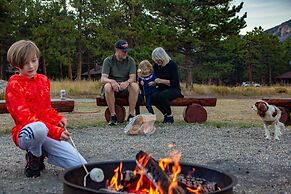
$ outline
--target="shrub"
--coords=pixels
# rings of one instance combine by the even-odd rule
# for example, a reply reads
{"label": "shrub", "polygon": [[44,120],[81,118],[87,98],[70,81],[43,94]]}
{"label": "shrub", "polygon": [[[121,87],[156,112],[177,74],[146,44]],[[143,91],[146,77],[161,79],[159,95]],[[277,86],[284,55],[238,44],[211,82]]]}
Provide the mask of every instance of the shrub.
{"label": "shrub", "polygon": [[275,87],[275,92],[278,93],[287,93],[287,89],[283,87],[277,87],[276,89]]}
{"label": "shrub", "polygon": [[3,91],[2,93],[0,90],[0,100],[4,100],[5,95]]}

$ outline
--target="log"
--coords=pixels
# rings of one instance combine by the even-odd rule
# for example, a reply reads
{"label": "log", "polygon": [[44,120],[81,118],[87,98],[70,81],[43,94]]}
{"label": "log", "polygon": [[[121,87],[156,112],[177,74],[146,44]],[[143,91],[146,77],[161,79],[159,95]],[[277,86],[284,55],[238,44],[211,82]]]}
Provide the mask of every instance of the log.
{"label": "log", "polygon": [[280,121],[286,125],[291,125],[291,120],[290,116],[291,110],[291,98],[265,98],[261,100],[263,100],[267,102],[269,104],[277,106],[282,112],[282,114],[280,118]]}
{"label": "log", "polygon": [[[170,103],[171,106],[186,106],[196,103],[194,104],[199,104],[202,106],[216,106],[217,98],[207,97],[196,97],[186,96],[183,98],[178,98],[174,100],[173,99]],[[129,105],[128,100],[127,98],[116,98],[116,100],[115,100],[117,105],[126,106],[128,106]],[[97,107],[98,106],[107,106],[106,100],[105,99],[101,97],[97,97],[96,100]],[[146,103],[142,102],[141,106],[145,106],[145,104]]]}
{"label": "log", "polygon": [[206,121],[207,119],[207,112],[204,107],[199,104],[195,104],[197,103],[189,105],[184,109],[183,116],[184,120],[188,123],[202,123]]}
{"label": "log", "polygon": [[277,106],[286,107],[291,108],[291,98],[263,98],[265,99],[261,99],[263,100],[270,104]]}
{"label": "log", "polygon": [[[123,123],[125,119],[126,113],[126,111],[124,107],[123,106],[115,105],[115,109],[117,118],[117,122],[119,123]],[[105,111],[105,118],[107,122],[109,122],[111,115],[110,110],[109,112],[109,108],[108,107]]]}
{"label": "log", "polygon": [[[196,97],[186,96],[183,98],[178,98],[170,102],[171,107],[172,106],[187,106],[184,110],[183,116],[185,121],[189,123],[197,123],[195,122],[201,123],[206,121],[207,119],[207,112],[203,106],[216,106],[217,98],[209,97]],[[128,100],[127,98],[116,98],[115,101],[115,105],[121,106],[121,107],[129,105]],[[117,108],[120,110],[116,110],[117,118],[120,119],[118,122],[121,123],[125,120],[120,120],[125,117],[126,113],[124,112],[126,111],[119,107]],[[107,106],[106,100],[105,99],[101,97],[97,97],[96,102],[97,106]],[[107,107],[105,114],[105,118],[107,122],[109,121],[110,117],[110,113],[108,108]],[[145,102],[142,102],[141,106],[145,106]]]}
{"label": "log", "polygon": [[0,114],[8,113],[8,111],[6,107],[6,104],[4,100],[0,100]]}
{"label": "log", "polygon": [[[51,99],[52,107],[58,111],[59,112],[72,112],[74,109],[74,100],[70,99],[63,100],[57,99]],[[5,100],[0,100],[0,114],[2,114],[9,113],[6,107],[6,105]]]}
{"label": "log", "polygon": [[63,100],[57,99],[53,99],[51,100],[52,106],[52,107],[58,111],[59,112],[72,112],[74,109],[74,100],[70,99]]}
{"label": "log", "polygon": [[290,113],[287,112],[286,108],[280,106],[278,107],[281,111],[281,113],[280,122],[281,122],[287,125],[288,125],[288,124],[290,121]]}
{"label": "log", "polygon": [[177,185],[170,190],[169,189],[171,182],[170,178],[168,176],[159,166],[158,162],[155,160],[148,154],[142,151],[140,151],[136,156],[136,162],[138,167],[142,170],[143,170],[148,179],[157,187],[160,192],[160,193],[169,194],[186,194],[185,190],[181,187]]}

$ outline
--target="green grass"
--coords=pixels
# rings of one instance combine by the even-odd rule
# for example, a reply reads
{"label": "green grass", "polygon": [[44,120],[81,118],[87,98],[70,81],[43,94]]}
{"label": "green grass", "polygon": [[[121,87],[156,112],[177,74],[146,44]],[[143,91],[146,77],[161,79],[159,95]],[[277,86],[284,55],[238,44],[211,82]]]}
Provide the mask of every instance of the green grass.
{"label": "green grass", "polygon": [[[228,97],[230,96],[239,98],[244,97],[271,96],[285,97],[289,97],[291,93],[291,86],[284,86],[276,85],[272,86],[254,87],[244,87],[240,86],[236,87],[218,86],[210,85],[202,85],[194,84],[192,90],[186,90],[186,83],[181,83],[181,87],[183,95],[199,96],[203,96]],[[95,98],[100,92],[101,85],[100,81],[92,81],[84,80],[76,81],[64,80],[59,81],[51,81],[51,97],[60,97],[60,89],[66,89],[67,97],[72,98]],[[4,93],[0,91],[0,99],[4,99]]]}
{"label": "green grass", "polygon": [[[208,113],[208,117],[207,122],[200,125],[215,127],[220,128],[225,127],[229,128],[236,127],[240,128],[261,127],[262,123],[259,118],[254,112],[250,110],[251,105],[255,102],[255,99],[218,99],[216,107],[205,107]],[[104,113],[107,107],[97,107],[96,102],[86,103],[80,103],[76,102],[74,110],[72,113],[61,113],[69,120],[68,128],[83,129],[93,127],[104,127],[108,125],[105,120]],[[9,133],[14,123],[12,119],[9,114],[1,114],[0,125],[0,135],[3,134]],[[173,114],[175,117],[175,126],[189,126],[194,125],[185,122],[182,115],[183,115],[184,107],[173,107]],[[161,127],[166,126],[162,123],[163,115],[159,111],[154,108],[157,116],[157,120],[155,124],[157,127]],[[125,127],[126,123],[122,123],[116,127],[121,129]],[[145,112],[145,107],[142,107],[140,111]]]}
{"label": "green grass", "polygon": [[[184,95],[201,96],[211,96],[219,98],[215,107],[205,107],[207,111],[208,117],[207,122],[203,123],[202,125],[210,126],[219,128],[226,127],[237,127],[242,128],[261,127],[262,123],[257,115],[250,108],[255,102],[255,101],[264,97],[277,97],[290,98],[291,90],[291,86],[281,86],[261,87],[257,88],[253,87],[232,87],[218,86],[196,85],[195,83],[193,90],[189,91],[185,90],[185,84],[182,84],[182,92]],[[69,120],[69,128],[74,128],[103,127],[108,125],[105,121],[104,114],[106,107],[97,107],[96,102],[86,103],[77,103],[76,101],[73,113],[61,113]],[[74,81],[65,80],[61,81],[51,81],[51,97],[59,97],[59,92],[61,89],[65,89],[69,98],[95,98],[99,93],[99,88],[101,87],[101,83],[97,81]],[[1,114],[0,119],[0,134],[9,133],[14,124],[12,119],[9,114]],[[173,114],[175,117],[175,126],[192,125],[185,122],[182,116],[183,115],[184,107],[173,107]],[[159,111],[155,110],[157,118],[156,126],[164,126],[161,122],[163,117]],[[0,99],[4,97],[4,93],[0,93]],[[146,111],[144,107],[142,107],[141,111]],[[125,127],[125,124],[118,126],[119,127]]]}
{"label": "green grass", "polygon": [[232,128],[236,127],[241,128],[247,128],[260,127],[263,125],[260,123],[252,123],[237,121],[208,121],[210,122],[206,122],[205,125],[208,126],[219,128]]}

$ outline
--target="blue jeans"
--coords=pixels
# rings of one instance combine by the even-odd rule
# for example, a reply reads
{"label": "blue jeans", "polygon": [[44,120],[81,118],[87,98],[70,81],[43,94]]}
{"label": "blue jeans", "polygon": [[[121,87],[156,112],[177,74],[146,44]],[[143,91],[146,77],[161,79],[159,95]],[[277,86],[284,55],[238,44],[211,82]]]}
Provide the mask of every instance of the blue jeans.
{"label": "blue jeans", "polygon": [[46,151],[48,154],[48,163],[67,169],[76,166],[87,163],[86,161],[80,154],[69,142],[65,141],[59,141],[51,138],[47,136],[48,134],[48,129],[44,123],[40,122],[33,122],[23,127],[19,134],[18,141],[19,139],[19,147],[27,151],[31,152],[34,156],[39,157],[41,156],[43,151]]}
{"label": "blue jeans", "polygon": [[145,96],[143,94],[139,94],[137,102],[135,109],[136,115],[140,114],[140,106],[141,104],[145,99],[146,107],[149,113],[154,114],[153,107],[152,109],[151,102],[151,98],[150,94]]}

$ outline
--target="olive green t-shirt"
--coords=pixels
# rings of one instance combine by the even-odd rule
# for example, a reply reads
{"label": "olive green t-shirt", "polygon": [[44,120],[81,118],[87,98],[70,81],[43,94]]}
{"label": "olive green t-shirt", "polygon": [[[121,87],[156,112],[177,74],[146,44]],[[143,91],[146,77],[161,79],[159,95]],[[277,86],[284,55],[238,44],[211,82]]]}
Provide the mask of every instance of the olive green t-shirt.
{"label": "olive green t-shirt", "polygon": [[119,61],[117,60],[115,55],[111,55],[104,60],[102,67],[102,74],[107,74],[109,79],[113,79],[117,81],[118,82],[122,82],[128,80],[130,74],[136,74],[136,67],[135,62],[133,58],[129,56],[125,59],[121,61]]}

